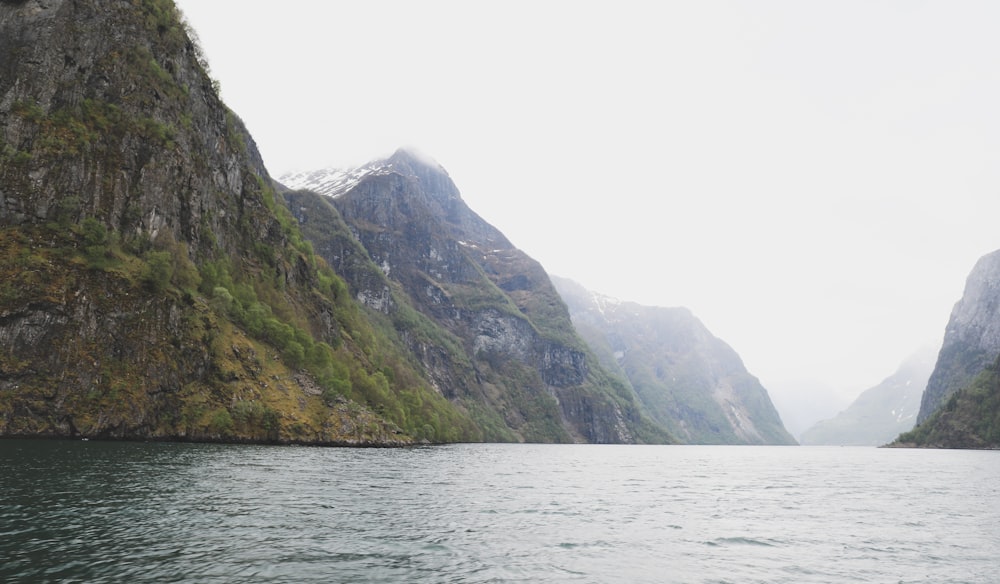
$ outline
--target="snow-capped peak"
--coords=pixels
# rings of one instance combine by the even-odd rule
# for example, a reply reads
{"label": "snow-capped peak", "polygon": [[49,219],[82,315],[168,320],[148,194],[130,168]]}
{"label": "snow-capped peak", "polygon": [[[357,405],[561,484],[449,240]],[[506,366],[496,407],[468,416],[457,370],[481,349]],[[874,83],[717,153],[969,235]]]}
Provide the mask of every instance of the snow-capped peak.
{"label": "snow-capped peak", "polygon": [[443,168],[431,158],[415,150],[400,148],[390,157],[377,159],[360,166],[346,169],[334,168],[288,173],[279,177],[278,181],[287,187],[296,190],[308,189],[323,195],[335,198],[349,191],[367,176],[388,174],[401,165],[405,168],[414,162],[433,168],[447,175]]}
{"label": "snow-capped peak", "polygon": [[355,186],[367,175],[389,172],[385,160],[378,160],[356,167],[347,169],[329,168],[285,174],[279,177],[278,181],[289,188],[296,190],[308,189],[320,194],[334,198],[345,193]]}

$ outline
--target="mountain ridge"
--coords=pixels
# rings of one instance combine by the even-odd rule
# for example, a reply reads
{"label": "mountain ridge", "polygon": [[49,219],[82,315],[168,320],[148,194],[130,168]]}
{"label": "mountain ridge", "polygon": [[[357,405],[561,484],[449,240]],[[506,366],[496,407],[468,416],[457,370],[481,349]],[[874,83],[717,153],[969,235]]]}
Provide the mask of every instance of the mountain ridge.
{"label": "mountain ridge", "polygon": [[463,408],[476,411],[483,426],[491,428],[493,439],[605,442],[670,441],[674,440],[645,419],[633,393],[598,366],[573,328],[569,315],[543,268],[466,205],[453,181],[438,163],[400,149],[389,158],[363,165],[345,189],[343,181],[326,191],[335,197],[293,189],[318,176],[337,177],[352,173],[326,172],[300,176],[304,183],[293,182],[293,175],[278,179],[287,183],[286,199],[317,250],[331,265],[344,266],[354,296],[391,320],[444,395]]}
{"label": "mountain ridge", "polygon": [[864,391],[846,408],[833,417],[816,423],[801,435],[800,442],[804,445],[856,445],[879,446],[890,442],[900,434],[909,430],[915,425],[922,395],[934,366],[937,351],[932,348],[924,348],[908,357],[895,372],[876,385]]}
{"label": "mountain ridge", "polygon": [[309,190],[328,197],[336,198],[353,188],[362,180],[369,175],[393,173],[393,165],[400,165],[404,173],[415,164],[426,166],[448,177],[447,170],[435,160],[411,147],[399,147],[391,154],[374,158],[364,164],[344,168],[333,166],[284,173],[277,178],[278,182],[294,190]]}
{"label": "mountain ridge", "polygon": [[738,354],[727,344],[713,335],[686,307],[649,307],[599,294],[565,278],[554,277],[553,281],[569,307],[574,324],[608,369],[620,373],[630,384],[654,420],[662,424],[685,442],[712,444],[796,444],[795,440],[785,429],[766,391],[746,369]]}

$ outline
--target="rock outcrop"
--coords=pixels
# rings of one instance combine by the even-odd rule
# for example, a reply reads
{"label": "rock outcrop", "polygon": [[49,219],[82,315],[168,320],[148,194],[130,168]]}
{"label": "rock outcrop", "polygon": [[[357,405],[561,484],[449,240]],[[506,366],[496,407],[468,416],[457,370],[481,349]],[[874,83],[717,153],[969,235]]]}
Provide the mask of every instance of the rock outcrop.
{"label": "rock outcrop", "polygon": [[554,277],[557,288],[567,303],[576,328],[606,366],[626,378],[653,419],[663,425],[684,442],[702,444],[794,444],[795,440],[785,429],[766,391],[755,377],[748,373],[737,353],[723,341],[713,336],[703,324],[684,308],[649,307],[596,294],[569,280]]}
{"label": "rock outcrop", "polygon": [[53,221],[75,224],[90,216],[126,237],[144,235],[153,240],[165,232],[188,244],[193,257],[213,254],[217,248],[234,253],[257,241],[279,246],[283,237],[275,219],[265,208],[262,181],[268,178],[256,149],[238,118],[219,100],[171,1],[89,2],[27,0],[0,3],[0,145],[4,161],[0,184],[0,221],[7,226]]}

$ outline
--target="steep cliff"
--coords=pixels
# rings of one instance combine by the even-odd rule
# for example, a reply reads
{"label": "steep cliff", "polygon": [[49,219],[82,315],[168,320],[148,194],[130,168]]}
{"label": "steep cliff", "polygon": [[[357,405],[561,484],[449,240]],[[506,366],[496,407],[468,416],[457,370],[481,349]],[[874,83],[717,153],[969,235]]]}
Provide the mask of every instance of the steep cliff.
{"label": "steep cliff", "polygon": [[900,365],[896,372],[877,385],[866,390],[845,409],[832,418],[818,422],[801,435],[800,442],[806,445],[861,445],[876,446],[886,444],[903,432],[910,430],[915,424],[921,397],[935,363],[936,351],[928,348],[917,352]]}
{"label": "steep cliff", "polygon": [[471,439],[477,435],[467,416],[439,396],[404,354],[374,328],[334,272],[313,254],[274,188],[254,144],[237,117],[222,104],[173,3],[166,0],[6,0],[0,3],[0,435],[46,435],[361,443],[405,443],[421,437],[433,440]]}
{"label": "steep cliff", "polygon": [[475,419],[490,440],[509,440],[612,443],[671,441],[668,434],[644,417],[633,393],[619,380],[609,375],[594,359],[575,332],[566,309],[542,267],[510,243],[503,234],[469,209],[446,171],[436,163],[402,149],[390,157],[348,172],[323,171],[284,177],[280,180],[290,187],[312,189],[286,192],[288,203],[317,252],[348,279],[352,294],[374,311],[382,313],[430,377],[436,389]]}
{"label": "steep cliff", "polygon": [[569,307],[573,321],[580,333],[609,369],[620,371],[628,380],[652,417],[685,442],[703,444],[794,444],[795,440],[785,429],[766,391],[755,377],[748,373],[736,352],[713,334],[685,308],[649,307],[596,294],[569,280],[554,277],[554,282]]}
{"label": "steep cliff", "polygon": [[995,251],[979,259],[967,279],[962,298],[956,303],[950,316],[937,362],[923,395],[917,423],[923,422],[945,403],[951,394],[968,385],[989,365],[1000,355],[1000,251]]}
{"label": "steep cliff", "polygon": [[923,396],[917,426],[897,438],[892,445],[949,448],[1000,448],[1000,311],[1000,251],[995,251],[979,259],[968,277],[962,297],[954,307],[945,332],[943,345]]}

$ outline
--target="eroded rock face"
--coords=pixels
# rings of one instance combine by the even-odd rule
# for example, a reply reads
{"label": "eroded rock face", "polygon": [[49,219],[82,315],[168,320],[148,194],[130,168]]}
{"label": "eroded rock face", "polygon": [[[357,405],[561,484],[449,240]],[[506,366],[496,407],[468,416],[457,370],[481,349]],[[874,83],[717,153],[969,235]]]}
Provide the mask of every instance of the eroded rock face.
{"label": "eroded rock face", "polygon": [[[58,433],[106,436],[156,436],[159,418],[176,414],[164,411],[170,395],[179,393],[182,387],[204,375],[212,361],[206,347],[188,329],[191,324],[182,320],[179,307],[166,298],[129,296],[113,282],[105,281],[95,275],[81,280],[59,300],[28,304],[7,309],[0,316],[0,344],[6,351],[4,367],[0,367],[0,391],[17,392],[16,406],[0,423],[2,433]],[[146,359],[147,354],[167,351],[186,366],[182,368],[158,359]],[[111,400],[111,396],[127,403],[109,404],[96,417],[85,403]],[[143,371],[126,371],[141,363],[147,365]],[[133,381],[133,386],[123,387],[125,377]],[[172,343],[172,339],[188,339],[192,342]]]}
{"label": "eroded rock face", "polygon": [[922,398],[917,423],[923,422],[937,409],[942,406],[951,394],[967,385],[1000,355],[1000,250],[980,258],[977,262],[967,279],[962,298],[956,303],[951,314],[937,362],[928,382]]}
{"label": "eroded rock face", "polygon": [[[498,436],[505,439],[628,443],[640,440],[638,428],[650,429],[630,392],[612,388],[598,365],[591,363],[583,342],[577,337],[565,307],[540,264],[513,246],[504,235],[465,206],[456,187],[441,166],[406,151],[399,151],[387,160],[366,165],[362,172],[314,173],[287,178],[325,193],[338,218],[313,195],[302,192],[285,195],[302,226],[326,225],[308,232],[316,248],[332,266],[346,266],[352,292],[371,307],[396,317],[397,328],[444,396],[474,402],[490,420],[502,420],[505,427]],[[344,236],[347,232],[371,260],[366,268],[360,254]],[[431,333],[420,333],[412,318],[425,319]],[[661,429],[647,433],[658,441],[670,440]],[[421,316],[403,319],[401,303]],[[393,299],[371,301],[390,289]],[[326,185],[322,177],[338,177]],[[379,278],[369,266],[378,266]],[[336,226],[341,217],[346,227]]]}
{"label": "eroded rock face", "polygon": [[503,314],[496,310],[490,309],[474,314],[472,328],[475,333],[472,349],[476,353],[491,353],[502,354],[524,361],[528,360],[534,348],[534,337],[532,333],[530,324],[523,319]]}
{"label": "eroded rock face", "polygon": [[0,3],[0,192],[0,224],[11,225],[59,220],[73,223],[92,216],[125,235],[143,233],[154,239],[166,232],[191,245],[192,253],[205,253],[217,245],[234,251],[252,240],[275,243],[281,232],[272,222],[263,221],[260,177],[266,177],[259,155],[241,123],[219,100],[182,25],[173,18],[173,3],[150,0],[141,4],[121,0],[108,2],[30,0]]}

